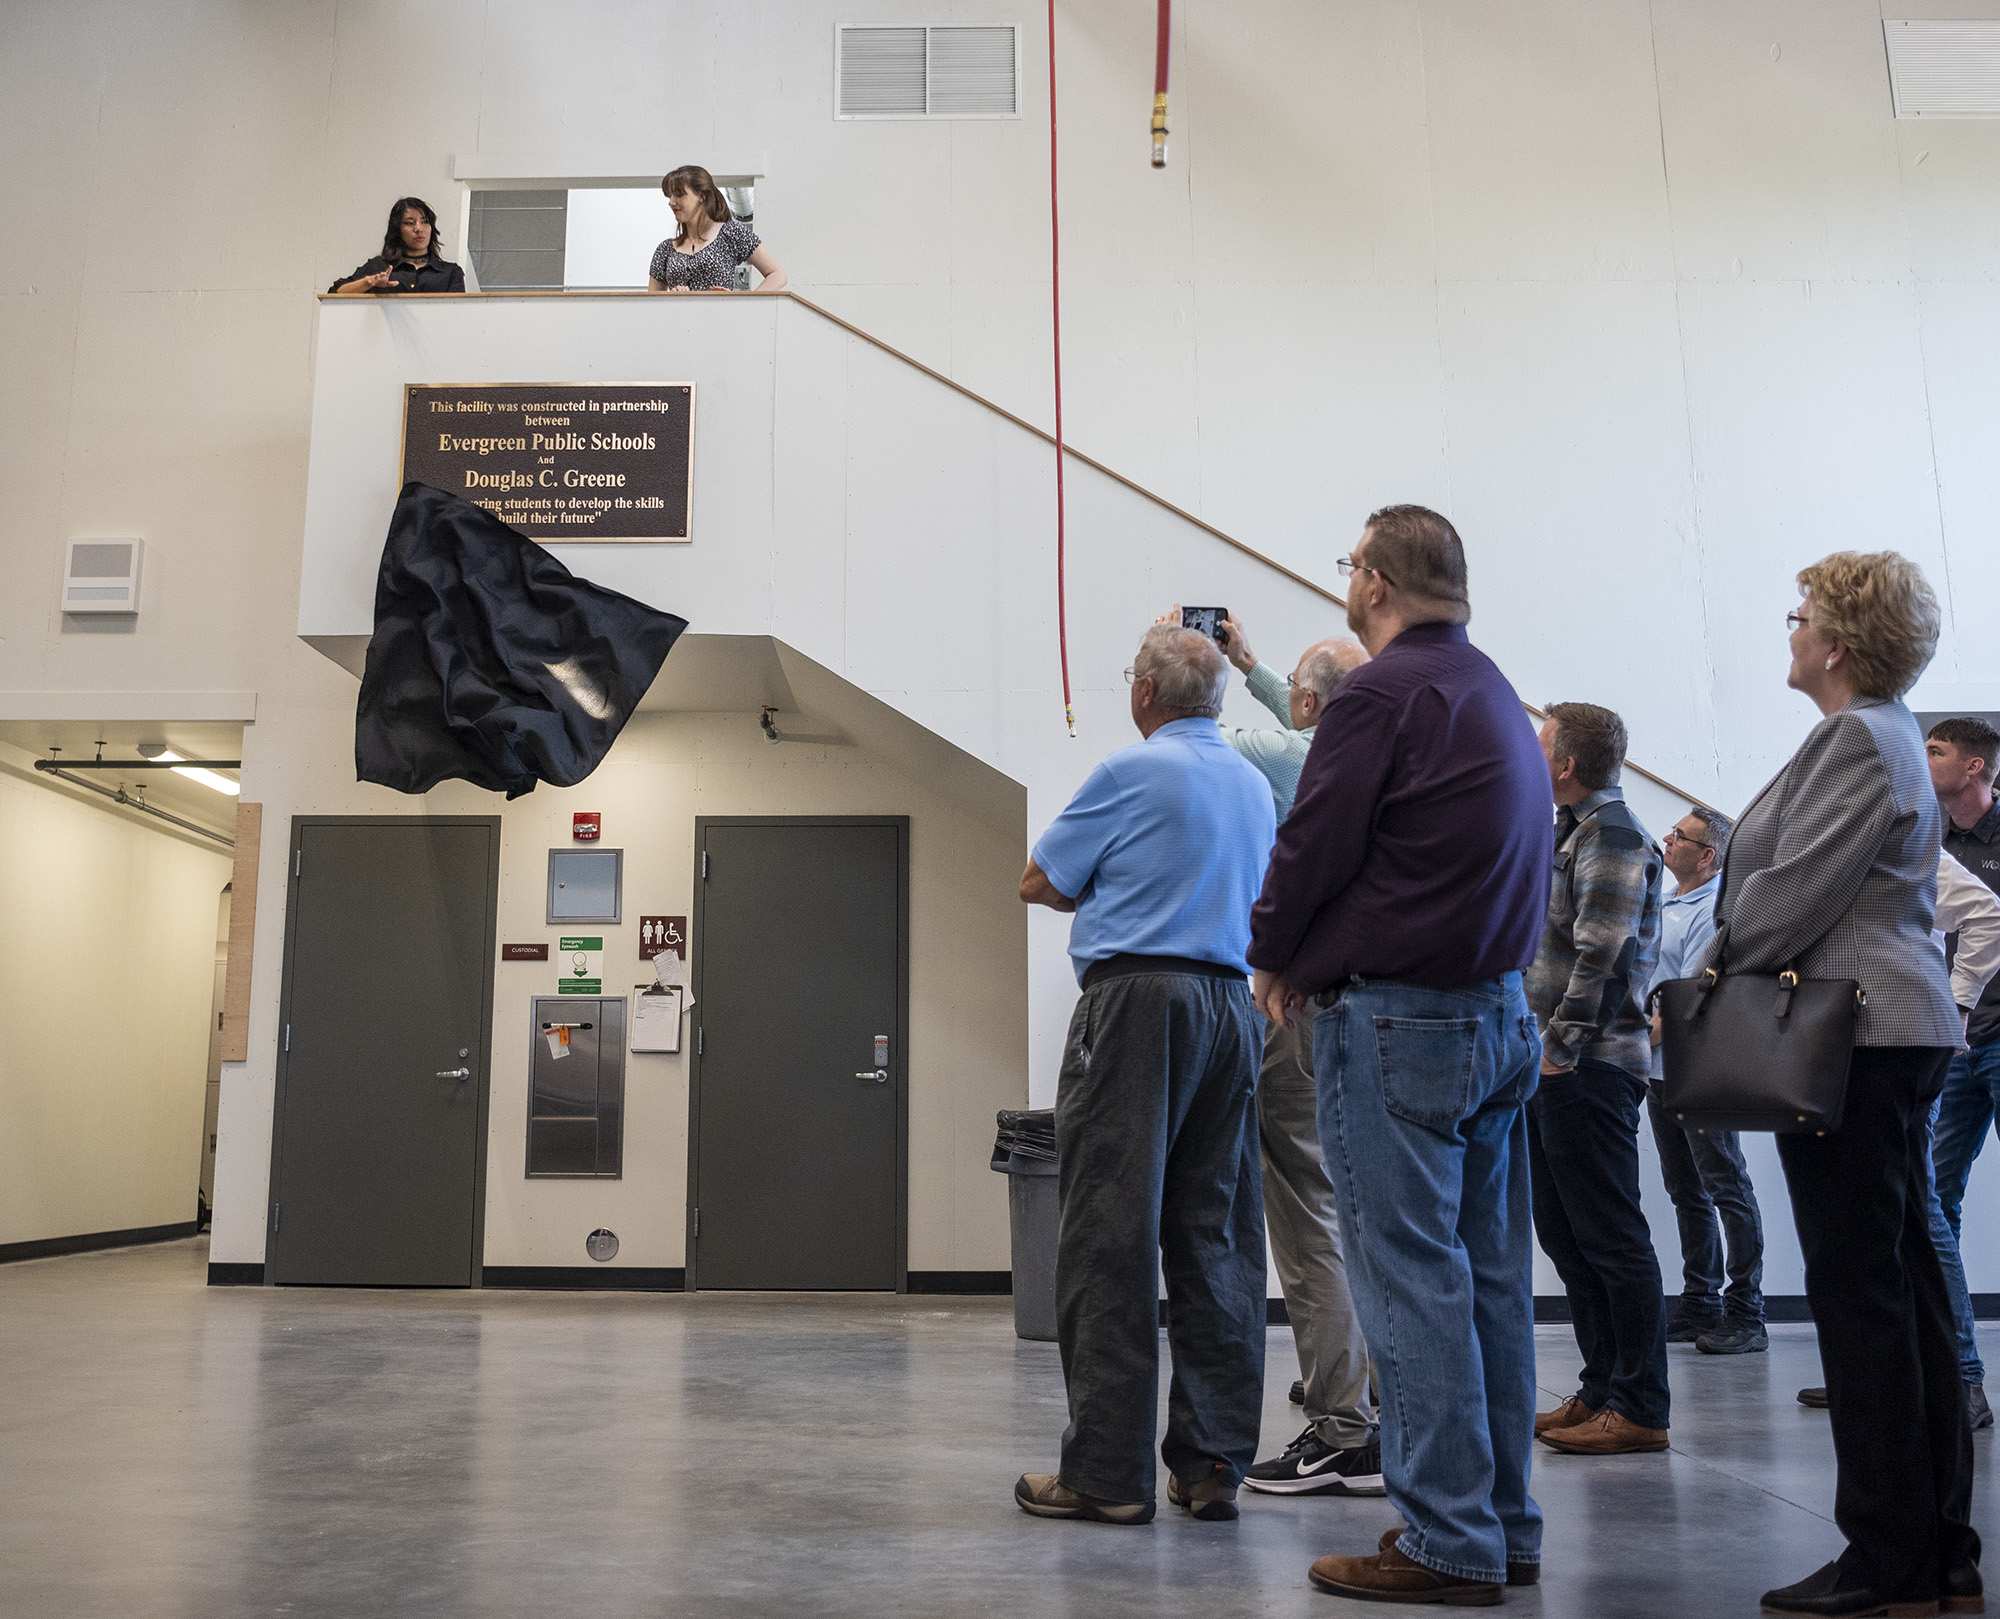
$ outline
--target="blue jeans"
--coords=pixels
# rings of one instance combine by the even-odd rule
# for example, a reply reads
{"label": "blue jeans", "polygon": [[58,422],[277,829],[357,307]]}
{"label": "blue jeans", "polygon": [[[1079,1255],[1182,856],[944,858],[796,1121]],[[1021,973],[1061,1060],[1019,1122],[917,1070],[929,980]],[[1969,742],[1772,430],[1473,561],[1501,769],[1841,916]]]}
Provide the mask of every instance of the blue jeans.
{"label": "blue jeans", "polygon": [[1962,1201],[1969,1174],[2000,1106],[2000,1039],[1952,1056],[1943,1091],[1932,1114],[1935,1187],[1931,1228],[1956,1313],[1962,1376],[1967,1382],[1984,1382],[1984,1367],[1976,1345],[1971,1303],[1958,1248]]}
{"label": "blue jeans", "polygon": [[1314,1029],[1320,1139],[1337,1195],[1355,1305],[1378,1373],[1384,1477],[1389,1497],[1409,1526],[1397,1543],[1404,1556],[1460,1578],[1503,1582],[1509,1563],[1539,1563],[1543,1516],[1528,1491],[1536,1385],[1532,1311],[1532,1240],[1525,1104],[1537,1084],[1542,1046],[1516,972],[1451,992],[1356,978],[1332,991]]}

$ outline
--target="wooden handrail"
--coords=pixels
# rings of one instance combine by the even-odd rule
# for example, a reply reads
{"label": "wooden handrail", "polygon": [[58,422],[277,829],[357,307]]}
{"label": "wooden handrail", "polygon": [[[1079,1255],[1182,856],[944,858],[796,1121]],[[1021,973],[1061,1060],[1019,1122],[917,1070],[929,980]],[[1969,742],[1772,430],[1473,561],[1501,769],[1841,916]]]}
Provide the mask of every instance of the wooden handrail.
{"label": "wooden handrail", "polygon": [[[1053,434],[789,288],[774,293],[724,292],[702,296],[784,297],[1052,446]],[[1345,610],[1346,599],[1066,443],[1064,453],[1310,592]],[[648,288],[579,290],[547,289],[421,295],[426,302],[443,298],[662,297]],[[1623,765],[1665,790],[1701,808],[1714,810],[1706,801],[1628,758]],[[358,301],[355,295],[319,294],[320,302]],[[1538,720],[1547,720],[1544,711],[1524,700],[1523,707]]]}

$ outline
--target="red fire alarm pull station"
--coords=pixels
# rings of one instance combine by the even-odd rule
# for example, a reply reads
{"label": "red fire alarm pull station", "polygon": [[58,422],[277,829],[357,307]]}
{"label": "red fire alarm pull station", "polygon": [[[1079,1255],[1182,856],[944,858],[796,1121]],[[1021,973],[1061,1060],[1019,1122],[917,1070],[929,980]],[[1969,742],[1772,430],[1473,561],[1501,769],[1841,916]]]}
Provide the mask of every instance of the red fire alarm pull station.
{"label": "red fire alarm pull station", "polygon": [[601,831],[601,814],[597,812],[575,812],[573,816],[573,841],[582,842],[594,842],[599,840]]}

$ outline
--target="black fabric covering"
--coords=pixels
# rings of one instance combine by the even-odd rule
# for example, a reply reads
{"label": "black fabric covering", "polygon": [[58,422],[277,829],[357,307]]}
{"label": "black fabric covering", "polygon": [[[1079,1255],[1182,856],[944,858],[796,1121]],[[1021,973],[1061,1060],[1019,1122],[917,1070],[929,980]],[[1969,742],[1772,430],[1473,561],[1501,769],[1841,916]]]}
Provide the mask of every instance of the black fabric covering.
{"label": "black fabric covering", "polygon": [[401,491],[383,552],[370,642],[355,720],[357,777],[408,793],[423,793],[444,779],[463,779],[514,798],[532,791],[539,779],[567,787],[586,779],[600,763],[656,676],[687,621],[573,576],[552,555],[485,510],[450,493],[413,481]]}

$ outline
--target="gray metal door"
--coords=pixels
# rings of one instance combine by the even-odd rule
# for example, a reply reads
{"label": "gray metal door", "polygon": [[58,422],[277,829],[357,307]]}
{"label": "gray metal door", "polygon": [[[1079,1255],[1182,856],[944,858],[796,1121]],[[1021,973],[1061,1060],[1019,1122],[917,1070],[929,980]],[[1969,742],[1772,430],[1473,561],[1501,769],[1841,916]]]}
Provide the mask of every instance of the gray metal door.
{"label": "gray metal door", "polygon": [[904,1286],[907,944],[907,820],[902,818],[744,819],[698,819],[698,877],[693,932],[697,1045],[691,1125],[689,1288],[895,1290]]}
{"label": "gray metal door", "polygon": [[293,822],[266,1267],[267,1282],[462,1287],[478,1281],[499,837],[497,818],[299,818]]}

